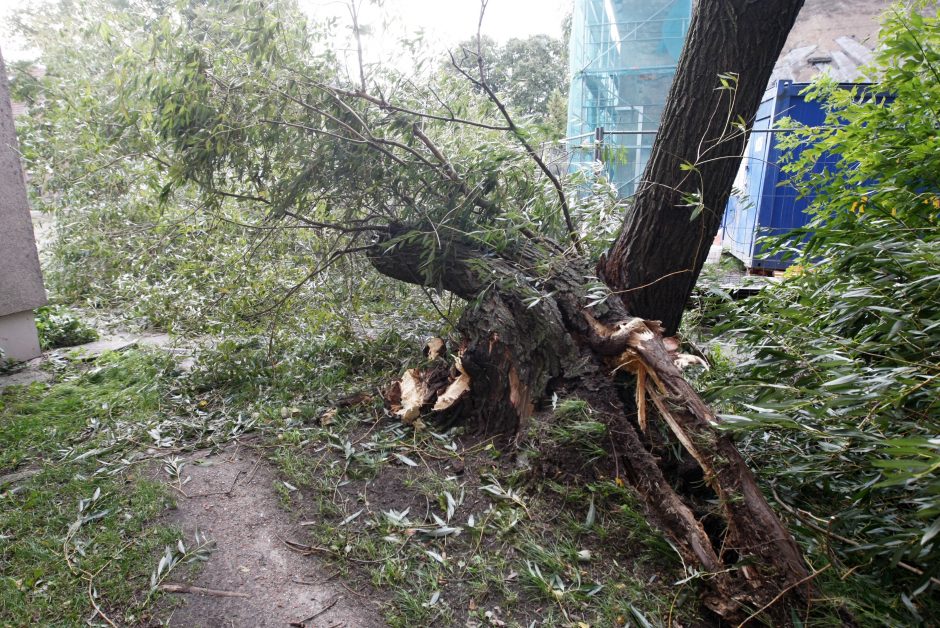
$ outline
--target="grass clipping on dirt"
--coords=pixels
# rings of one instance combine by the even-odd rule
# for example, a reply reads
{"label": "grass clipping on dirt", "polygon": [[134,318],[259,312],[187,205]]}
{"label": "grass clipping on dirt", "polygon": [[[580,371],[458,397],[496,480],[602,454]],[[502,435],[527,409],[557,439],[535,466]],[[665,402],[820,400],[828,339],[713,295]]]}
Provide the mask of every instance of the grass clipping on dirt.
{"label": "grass clipping on dirt", "polygon": [[[527,466],[536,450],[505,453],[495,442],[404,424],[384,408],[375,390],[412,355],[416,342],[390,333],[369,340],[329,335],[272,360],[262,340],[223,341],[199,354],[192,372],[180,372],[174,357],[155,349],[107,354],[92,362],[55,357],[50,363],[53,381],[9,388],[0,395],[0,565],[0,624],[77,625],[85,622],[136,625],[159,619],[153,603],[163,582],[185,580],[189,571],[178,567],[207,558],[213,539],[184,539],[178,530],[153,524],[170,505],[182,451],[221,446],[251,431],[261,435],[260,447],[280,474],[274,488],[304,534],[285,540],[291,549],[328,559],[350,589],[382,602],[390,625],[529,625],[534,619],[552,625],[617,625],[694,612],[695,588],[672,584],[686,577],[673,550],[647,523],[619,478],[593,477],[582,483],[531,482]],[[573,399],[557,406],[560,430],[544,436],[564,445],[575,436],[601,430]]]}
{"label": "grass clipping on dirt", "polygon": [[[599,476],[588,467],[580,482],[533,481],[530,465],[538,454],[536,448],[503,452],[497,441],[461,435],[460,429],[440,432],[416,419],[404,425],[405,391],[400,406],[389,415],[378,396],[334,397],[340,401],[330,406],[288,406],[261,430],[271,432],[271,456],[284,480],[279,490],[285,507],[296,513],[306,534],[286,541],[293,550],[328,558],[358,593],[386,601],[386,618],[392,626],[437,625],[529,625],[533,620],[548,625],[596,626],[644,623],[648,618],[693,617],[697,608],[695,587],[687,585],[679,558],[660,534],[650,528],[633,497],[620,478]],[[570,399],[556,404],[550,433],[531,435],[540,446],[585,448],[594,455],[583,458],[589,466],[601,449],[606,427],[592,418],[585,403]],[[442,389],[460,381],[458,368]],[[441,357],[425,353],[429,359],[418,371]]]}

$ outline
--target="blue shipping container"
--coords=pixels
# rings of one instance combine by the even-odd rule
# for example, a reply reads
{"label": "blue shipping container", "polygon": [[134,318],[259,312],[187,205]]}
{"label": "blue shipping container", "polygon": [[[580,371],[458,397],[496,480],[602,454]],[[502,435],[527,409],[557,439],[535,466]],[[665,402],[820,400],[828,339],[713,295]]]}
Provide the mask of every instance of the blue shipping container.
{"label": "blue shipping container", "polygon": [[[788,117],[807,126],[818,126],[825,123],[825,114],[819,102],[808,101],[800,94],[809,84],[779,81],[765,93],[754,122],[753,129],[735,185],[741,195],[730,198],[724,219],[723,245],[749,269],[769,271],[785,269],[791,263],[776,256],[763,256],[758,241],[761,237],[781,235],[808,223],[810,217],[804,210],[814,201],[812,197],[797,198],[797,190],[789,181],[789,176],[779,168],[781,156],[776,139],[778,133],[770,132],[782,118]],[[838,155],[829,155],[815,165],[814,172],[821,172],[828,167],[833,167],[840,159]],[[893,98],[881,96],[884,102],[890,102]],[[858,85],[843,84],[847,90]]]}

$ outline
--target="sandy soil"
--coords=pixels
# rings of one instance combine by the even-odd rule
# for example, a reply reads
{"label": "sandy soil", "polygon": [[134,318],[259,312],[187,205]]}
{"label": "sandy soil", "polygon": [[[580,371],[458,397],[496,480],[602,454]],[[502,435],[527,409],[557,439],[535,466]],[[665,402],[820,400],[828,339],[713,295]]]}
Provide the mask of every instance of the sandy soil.
{"label": "sandy soil", "polygon": [[170,514],[169,521],[182,526],[186,539],[192,539],[196,528],[217,542],[217,548],[189,585],[245,595],[241,598],[186,593],[167,596],[182,603],[174,609],[169,601],[165,609],[168,625],[182,627],[282,627],[303,625],[307,628],[367,628],[385,626],[376,604],[360,591],[347,589],[329,568],[317,558],[295,552],[283,540],[303,540],[302,531],[279,506],[273,487],[276,480],[272,469],[249,448],[235,444],[217,455],[195,454],[187,460],[182,476],[192,478],[183,488],[190,497],[179,496],[177,509]]}

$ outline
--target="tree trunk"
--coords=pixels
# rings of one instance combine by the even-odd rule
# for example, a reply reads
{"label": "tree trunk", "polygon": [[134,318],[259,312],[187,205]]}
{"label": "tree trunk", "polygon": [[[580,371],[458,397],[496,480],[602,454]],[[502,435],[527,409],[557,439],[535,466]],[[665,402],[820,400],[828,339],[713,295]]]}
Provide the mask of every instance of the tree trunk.
{"label": "tree trunk", "polygon": [[717,233],[748,136],[741,125],[749,125],[755,115],[775,63],[805,0],[698,0],[649,161],[619,237],[608,253],[598,263],[598,273],[613,290],[620,291],[623,303],[633,316],[662,321],[668,336],[676,333],[686,304]]}
{"label": "tree trunk", "polygon": [[[426,399],[426,414],[441,422],[463,421],[471,431],[524,436],[526,420],[539,412],[539,403],[556,390],[588,402],[611,436],[609,453],[646,505],[650,518],[670,536],[684,560],[711,575],[703,581],[705,605],[727,620],[743,618],[746,610],[784,599],[784,604],[771,612],[782,612],[787,600],[803,599],[805,592],[795,586],[808,576],[798,547],[760,493],[755,479],[730,440],[714,430],[715,416],[682,377],[664,343],[660,325],[630,316],[618,300],[590,306],[584,290],[589,265],[581,260],[560,258],[555,250],[530,242],[495,253],[479,247],[462,235],[439,230],[435,234],[441,246],[429,268],[425,247],[428,231],[403,229],[376,246],[369,259],[378,271],[398,280],[450,290],[469,303],[457,326],[463,340],[459,352],[464,372],[470,377],[470,393],[440,414],[430,411],[435,399]],[[622,401],[621,390],[610,374],[625,367],[644,374],[651,387],[638,391],[637,400],[650,398],[659,417],[698,465],[719,506],[716,514],[725,522],[721,533],[708,535],[693,507],[678,493],[650,447],[650,435],[637,428],[636,416]],[[549,269],[535,279],[529,275],[535,268]],[[550,420],[550,413],[541,413],[539,419]]]}
{"label": "tree trunk", "polygon": [[[458,410],[475,431],[491,434],[516,435],[547,391],[550,380],[562,374],[565,364],[576,360],[578,351],[567,329],[556,299],[546,298],[534,304],[526,300],[540,295],[520,268],[532,267],[549,257],[535,246],[525,247],[501,258],[489,256],[459,235],[449,239],[442,237],[442,247],[437,256],[435,287],[446,289],[469,303],[457,325],[463,340],[460,350],[462,365],[473,383],[473,393]],[[373,255],[370,260],[379,272],[393,278],[420,285],[428,285],[425,249],[420,245],[408,245],[415,240],[402,239],[392,247]],[[562,290],[571,291],[578,289],[583,276],[564,274],[555,280]]]}
{"label": "tree trunk", "polygon": [[[803,1],[699,0],[645,179],[614,247],[597,263],[597,272],[621,297],[590,304],[584,289],[591,274],[589,261],[568,257],[536,240],[489,251],[460,233],[417,225],[393,227],[374,248],[369,259],[379,272],[395,279],[450,291],[469,303],[457,326],[462,338],[459,356],[470,381],[470,392],[436,418],[465,421],[471,430],[512,435],[525,434],[525,422],[539,411],[539,404],[555,391],[584,400],[608,427],[610,455],[645,504],[650,519],[666,532],[685,561],[699,567],[706,605],[726,621],[748,619],[751,611],[767,612],[776,623],[789,623],[790,609],[807,600],[810,578],[797,545],[759,491],[756,480],[729,438],[715,428],[717,418],[684,379],[663,339],[677,330],[683,309],[717,231],[746,139],[746,132],[732,123],[753,118],[770,72]],[[660,455],[647,416],[659,421],[697,464],[723,527],[710,533],[702,526],[702,507],[678,492]],[[623,388],[612,377],[612,372],[635,372],[635,408],[623,402]],[[727,89],[713,90],[720,74],[731,75]],[[699,193],[701,212],[689,206],[688,196]],[[434,256],[427,256],[428,241],[438,243]],[[428,397],[426,411],[434,416]]]}

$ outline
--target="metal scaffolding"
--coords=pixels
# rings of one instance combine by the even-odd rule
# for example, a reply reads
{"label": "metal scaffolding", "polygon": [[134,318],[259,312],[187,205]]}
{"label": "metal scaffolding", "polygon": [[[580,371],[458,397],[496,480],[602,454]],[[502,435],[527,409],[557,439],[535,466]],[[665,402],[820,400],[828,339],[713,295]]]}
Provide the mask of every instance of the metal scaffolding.
{"label": "metal scaffolding", "polygon": [[[655,133],[648,132],[658,127],[691,16],[691,0],[575,0],[570,45],[571,83],[569,98],[567,135],[572,169],[595,169],[598,157],[602,161],[605,174],[623,197],[632,194],[648,159]],[[603,150],[597,150],[597,142],[589,138],[603,139]]]}

